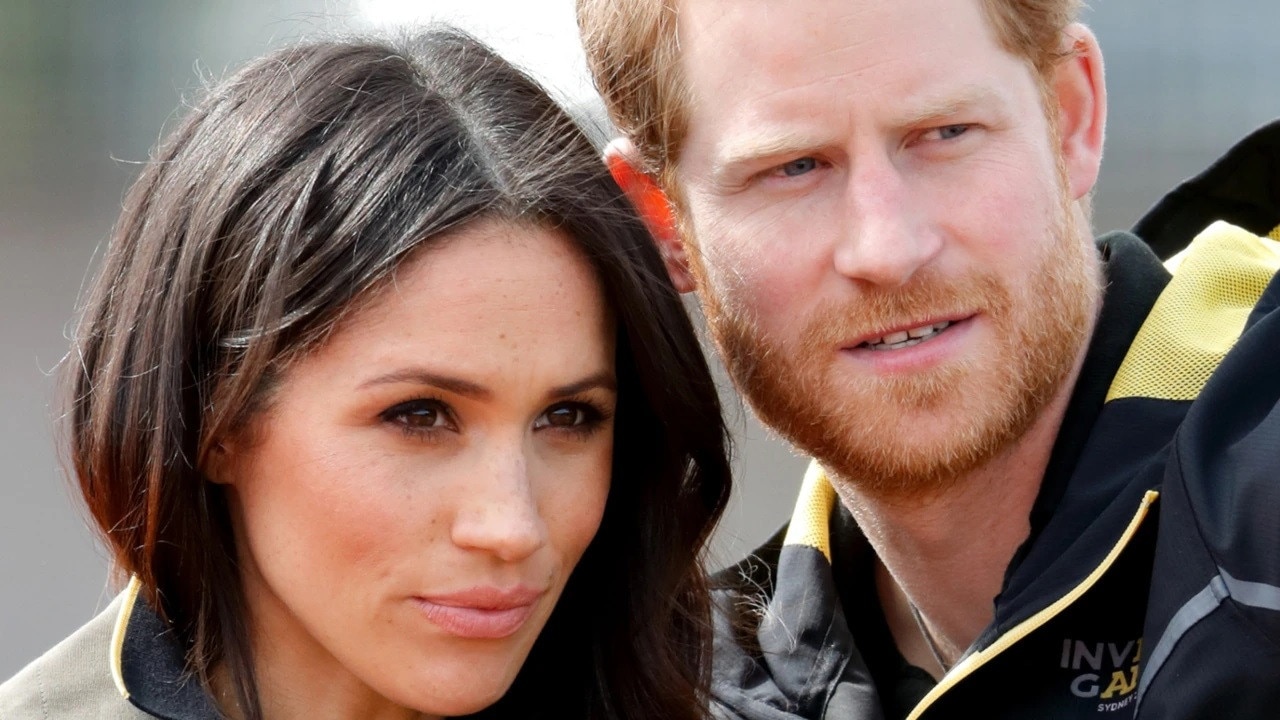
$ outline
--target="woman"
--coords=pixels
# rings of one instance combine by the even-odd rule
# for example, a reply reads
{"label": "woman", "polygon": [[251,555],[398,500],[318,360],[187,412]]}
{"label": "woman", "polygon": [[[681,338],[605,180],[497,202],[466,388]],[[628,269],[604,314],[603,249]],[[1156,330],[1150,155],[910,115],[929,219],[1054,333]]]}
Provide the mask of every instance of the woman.
{"label": "woman", "polygon": [[212,91],[165,141],[132,190],[83,313],[70,362],[70,456],[88,509],[130,586],[105,613],[0,688],[0,717],[331,718],[383,717],[696,718],[703,712],[709,612],[697,557],[729,493],[726,440],[714,387],[688,319],[653,247],[583,134],[536,84],[468,36],[439,30],[404,45],[328,42],[288,48],[258,60]]}

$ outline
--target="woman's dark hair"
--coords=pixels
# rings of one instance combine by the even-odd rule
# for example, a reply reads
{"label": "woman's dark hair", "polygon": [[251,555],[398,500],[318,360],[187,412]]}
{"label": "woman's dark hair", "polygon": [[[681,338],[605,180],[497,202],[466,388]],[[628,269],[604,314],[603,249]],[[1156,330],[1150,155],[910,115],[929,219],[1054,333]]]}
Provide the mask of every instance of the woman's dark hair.
{"label": "woman's dark hair", "polygon": [[189,670],[208,687],[215,667],[226,671],[241,715],[260,719],[252,652],[226,497],[201,471],[212,446],[246,424],[264,407],[285,363],[323,342],[341,319],[390,278],[406,257],[470,222],[498,218],[555,228],[573,240],[597,273],[616,321],[619,398],[612,485],[602,524],[512,689],[484,717],[696,719],[705,711],[709,650],[709,601],[699,554],[724,506],[730,486],[726,435],[714,385],[690,322],[651,241],[581,129],[535,82],[466,34],[440,28],[406,41],[330,41],[289,47],[258,59],[210,91],[163,142],[130,191],[80,320],[69,362],[71,461],[89,510],[122,571],[140,578],[148,600],[186,645]]}

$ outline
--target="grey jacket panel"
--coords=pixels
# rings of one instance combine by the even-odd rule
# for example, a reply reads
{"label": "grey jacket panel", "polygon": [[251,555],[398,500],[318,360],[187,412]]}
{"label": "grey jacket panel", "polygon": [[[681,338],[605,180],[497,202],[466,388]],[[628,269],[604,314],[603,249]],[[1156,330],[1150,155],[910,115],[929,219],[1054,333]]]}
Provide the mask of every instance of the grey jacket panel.
{"label": "grey jacket panel", "polygon": [[121,598],[117,597],[104,611],[0,686],[0,720],[148,720],[149,716],[136,708],[119,692],[111,675],[110,652],[113,629],[121,607]]}

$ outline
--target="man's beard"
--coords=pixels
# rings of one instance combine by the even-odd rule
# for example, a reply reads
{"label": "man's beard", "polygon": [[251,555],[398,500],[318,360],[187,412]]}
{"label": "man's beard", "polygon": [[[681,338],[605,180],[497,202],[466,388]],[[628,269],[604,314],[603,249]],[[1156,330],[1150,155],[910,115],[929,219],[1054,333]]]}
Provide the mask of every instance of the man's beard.
{"label": "man's beard", "polygon": [[[808,319],[793,351],[759,330],[755,322],[711,291],[705,269],[695,257],[694,270],[708,323],[734,382],[764,423],[822,464],[830,473],[870,494],[901,499],[931,495],[950,487],[959,477],[987,463],[1021,438],[1063,386],[1088,336],[1101,283],[1098,270],[1063,198],[1059,214],[1050,225],[1055,236],[1019,288],[1011,288],[992,273],[949,279],[923,269],[904,286],[890,289],[862,286],[855,300],[824,305]],[[837,349],[845,342],[893,328],[924,324],[937,318],[965,316],[977,311],[984,315],[997,339],[983,355],[949,360],[923,371],[888,377],[856,372],[854,363],[837,363]],[[930,434],[921,420],[941,426]]]}

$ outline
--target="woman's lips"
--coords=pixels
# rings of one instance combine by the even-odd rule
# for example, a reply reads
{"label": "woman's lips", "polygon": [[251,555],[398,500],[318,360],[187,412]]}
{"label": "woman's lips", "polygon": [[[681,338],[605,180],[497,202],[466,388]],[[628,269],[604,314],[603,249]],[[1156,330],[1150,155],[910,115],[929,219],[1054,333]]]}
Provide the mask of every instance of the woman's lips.
{"label": "woman's lips", "polygon": [[545,592],[522,587],[503,589],[492,587],[480,587],[450,594],[414,597],[415,602],[428,620],[447,633],[461,638],[482,639],[497,639],[507,637],[517,632],[530,617]]}

